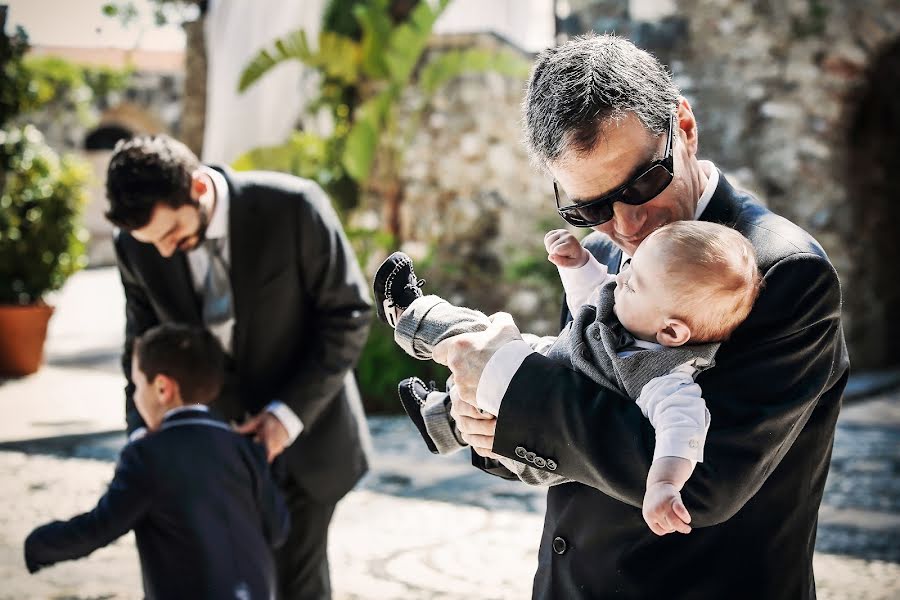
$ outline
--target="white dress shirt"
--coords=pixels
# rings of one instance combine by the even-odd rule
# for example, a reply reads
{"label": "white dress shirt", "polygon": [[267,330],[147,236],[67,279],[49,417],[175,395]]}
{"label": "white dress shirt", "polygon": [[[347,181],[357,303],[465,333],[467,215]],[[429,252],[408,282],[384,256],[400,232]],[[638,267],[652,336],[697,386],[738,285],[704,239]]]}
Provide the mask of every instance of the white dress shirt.
{"label": "white dress shirt", "polygon": [[[229,217],[230,195],[227,183],[222,174],[215,170],[205,166],[199,168],[212,179],[215,198],[215,205],[206,228],[206,239],[221,239],[225,241],[222,247],[221,255],[226,264],[230,266]],[[292,444],[303,430],[303,423],[293,410],[281,401],[275,399],[266,406],[265,410],[273,414],[288,432],[288,444]],[[202,244],[187,253],[194,286],[198,294],[203,294],[204,282],[211,260],[208,249]],[[220,332],[213,331],[229,354],[233,351],[231,336],[222,336]]]}

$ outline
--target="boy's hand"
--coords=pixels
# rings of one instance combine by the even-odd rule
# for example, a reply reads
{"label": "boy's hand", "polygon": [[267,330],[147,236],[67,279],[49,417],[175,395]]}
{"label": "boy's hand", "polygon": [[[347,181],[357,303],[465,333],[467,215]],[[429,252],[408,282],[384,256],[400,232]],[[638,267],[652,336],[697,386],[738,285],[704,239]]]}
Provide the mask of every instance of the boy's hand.
{"label": "boy's hand", "polygon": [[659,482],[648,486],[643,501],[642,512],[644,520],[655,534],[662,536],[677,531],[685,534],[690,533],[691,529],[689,525],[691,518],[682,501],[680,493],[675,486],[667,482]]}
{"label": "boy's hand", "polygon": [[563,268],[579,268],[588,262],[589,256],[588,252],[574,235],[565,229],[551,230],[546,234],[544,239],[545,247],[548,253],[548,260],[557,266]]}

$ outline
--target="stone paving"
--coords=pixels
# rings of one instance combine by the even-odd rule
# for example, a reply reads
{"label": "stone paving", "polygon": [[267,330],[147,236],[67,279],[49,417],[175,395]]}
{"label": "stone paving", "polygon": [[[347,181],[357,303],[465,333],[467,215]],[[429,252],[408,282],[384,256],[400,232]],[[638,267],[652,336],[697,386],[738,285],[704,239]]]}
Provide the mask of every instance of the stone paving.
{"label": "stone paving", "polygon": [[[0,384],[0,497],[0,599],[61,599],[140,598],[140,574],[132,534],[80,561],[61,564],[33,576],[27,575],[21,555],[22,540],[34,525],[90,509],[111,477],[115,458],[122,444],[121,378],[117,363],[122,327],[122,298],[113,269],[87,271],[73,278],[57,302],[59,308],[51,326],[46,367],[32,377]],[[405,418],[375,417],[369,419],[376,451],[370,475],[338,507],[331,532],[330,550],[336,599],[516,599],[529,597],[545,500],[540,490],[490,477],[470,467],[464,452],[448,459],[430,456]],[[819,599],[900,599],[900,388],[846,405],[840,419],[831,470],[822,507],[815,565]]]}

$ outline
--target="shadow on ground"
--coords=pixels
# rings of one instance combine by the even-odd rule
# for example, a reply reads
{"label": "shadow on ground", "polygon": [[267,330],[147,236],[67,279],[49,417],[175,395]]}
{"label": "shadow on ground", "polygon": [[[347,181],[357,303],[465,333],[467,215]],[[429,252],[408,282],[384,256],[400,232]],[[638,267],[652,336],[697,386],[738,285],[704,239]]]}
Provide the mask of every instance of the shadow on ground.
{"label": "shadow on ground", "polygon": [[[831,468],[825,491],[822,515],[838,514],[839,518],[823,518],[818,530],[816,551],[900,563],[900,430],[895,426],[844,424],[838,423]],[[469,453],[464,451],[450,457],[435,457],[428,452],[405,417],[370,417],[369,422],[375,450],[370,471],[359,487],[378,493],[406,498],[425,499],[456,504],[541,514],[546,506],[543,490],[491,477],[471,467]],[[65,435],[20,441],[0,443],[0,451],[7,451],[114,462],[126,439],[122,430],[78,435]]]}

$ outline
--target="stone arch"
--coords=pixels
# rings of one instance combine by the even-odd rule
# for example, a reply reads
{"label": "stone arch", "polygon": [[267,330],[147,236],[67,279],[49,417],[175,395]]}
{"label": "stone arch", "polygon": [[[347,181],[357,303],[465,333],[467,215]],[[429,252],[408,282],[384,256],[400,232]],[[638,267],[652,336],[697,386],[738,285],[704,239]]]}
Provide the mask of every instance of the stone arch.
{"label": "stone arch", "polygon": [[853,359],[855,366],[866,368],[882,368],[900,365],[900,322],[896,317],[900,309],[900,280],[897,276],[897,266],[900,262],[900,236],[897,231],[900,217],[900,101],[900,34],[896,36],[875,52],[855,93],[849,95],[846,107],[846,155],[844,177],[849,208],[855,231],[855,261],[859,270],[851,289],[844,290],[855,320],[854,339],[848,341],[854,349]]}
{"label": "stone arch", "polygon": [[100,119],[97,129],[105,127],[117,127],[131,132],[131,135],[154,134],[168,132],[168,129],[160,118],[152,112],[141,106],[128,102],[123,102],[104,111]]}
{"label": "stone arch", "polygon": [[107,168],[115,143],[121,139],[127,139],[135,135],[168,133],[168,129],[160,118],[145,108],[130,102],[123,102],[104,111],[101,115],[98,125],[86,135],[83,143],[84,157],[91,165],[93,175],[89,192],[90,199],[84,211],[84,223],[90,235],[90,241],[87,247],[89,263],[93,266],[116,264],[112,241],[113,228],[104,215],[107,205],[105,186]]}
{"label": "stone arch", "polygon": [[116,123],[108,123],[99,126],[86,135],[84,143],[84,149],[88,151],[105,150],[112,150],[118,141],[131,138],[134,134],[131,130]]}

